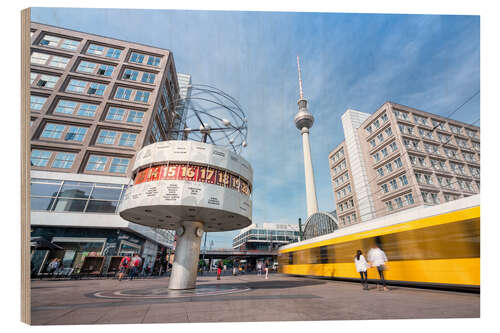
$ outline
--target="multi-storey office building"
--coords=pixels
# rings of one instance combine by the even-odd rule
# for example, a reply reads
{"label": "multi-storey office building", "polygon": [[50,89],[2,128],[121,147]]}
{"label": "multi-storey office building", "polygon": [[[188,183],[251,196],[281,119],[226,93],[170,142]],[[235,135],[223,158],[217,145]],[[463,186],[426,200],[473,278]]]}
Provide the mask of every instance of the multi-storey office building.
{"label": "multi-storey office building", "polygon": [[391,102],[386,102],[373,115],[353,110],[347,110],[342,117],[345,140],[328,155],[339,223],[340,227],[369,220],[398,211],[422,205],[433,205],[480,193],[480,131],[479,127],[418,110]]}
{"label": "multi-storey office building", "polygon": [[[127,176],[133,164],[136,151],[149,143],[170,139],[169,131],[181,129],[183,115],[176,112],[180,93],[173,55],[169,50],[41,24],[31,23],[31,74],[30,101],[31,127],[31,185],[32,235],[45,237],[64,247],[66,251],[60,254],[68,266],[77,267],[85,253],[92,252],[109,255],[140,252],[151,267],[159,251],[172,246],[173,233],[143,227],[124,221],[115,212],[129,181]],[[39,269],[43,270],[48,254],[39,253]]]}

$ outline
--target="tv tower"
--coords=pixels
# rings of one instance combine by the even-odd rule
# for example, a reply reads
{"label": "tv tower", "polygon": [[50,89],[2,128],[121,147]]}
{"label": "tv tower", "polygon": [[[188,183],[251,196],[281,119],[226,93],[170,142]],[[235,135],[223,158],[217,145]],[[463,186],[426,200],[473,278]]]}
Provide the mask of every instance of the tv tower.
{"label": "tv tower", "polygon": [[304,157],[305,177],[307,209],[307,216],[310,216],[318,211],[317,199],[316,195],[313,168],[311,158],[309,138],[309,130],[312,126],[314,122],[314,118],[307,108],[307,101],[303,96],[301,73],[300,67],[299,56],[297,56],[297,60],[299,84],[299,89],[300,97],[297,103],[298,105],[298,111],[294,119],[296,127],[301,131]]}

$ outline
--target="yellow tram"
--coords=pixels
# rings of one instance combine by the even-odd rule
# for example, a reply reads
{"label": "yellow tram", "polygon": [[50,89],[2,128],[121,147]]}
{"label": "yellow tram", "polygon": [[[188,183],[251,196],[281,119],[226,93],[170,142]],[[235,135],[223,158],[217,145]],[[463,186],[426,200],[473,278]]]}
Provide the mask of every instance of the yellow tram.
{"label": "yellow tram", "polygon": [[[360,277],[355,268],[354,257],[359,248],[365,256],[375,242],[388,256],[387,270],[384,274],[388,283],[408,285],[433,286],[475,290],[479,291],[480,285],[480,209],[479,194],[440,205],[420,207],[381,217],[368,222],[343,228],[332,233],[281,247],[278,255],[279,269],[281,273],[295,275],[325,277],[336,279],[359,280]],[[378,273],[375,268],[369,268],[368,279],[378,279]]]}

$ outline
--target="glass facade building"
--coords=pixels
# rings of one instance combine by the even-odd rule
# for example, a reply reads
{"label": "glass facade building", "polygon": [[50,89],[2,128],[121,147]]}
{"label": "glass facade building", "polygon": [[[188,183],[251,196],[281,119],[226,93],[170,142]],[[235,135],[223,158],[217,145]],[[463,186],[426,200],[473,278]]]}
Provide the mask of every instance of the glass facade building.
{"label": "glass facade building", "polygon": [[253,224],[241,230],[237,236],[233,238],[233,248],[239,250],[249,250],[272,251],[283,245],[299,241],[299,230],[298,225],[282,224],[264,223],[262,224]]}

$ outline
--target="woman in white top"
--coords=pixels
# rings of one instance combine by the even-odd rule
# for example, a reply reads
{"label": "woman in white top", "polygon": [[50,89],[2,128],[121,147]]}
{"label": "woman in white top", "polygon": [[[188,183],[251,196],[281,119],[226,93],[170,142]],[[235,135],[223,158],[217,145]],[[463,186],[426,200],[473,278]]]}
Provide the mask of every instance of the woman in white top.
{"label": "woman in white top", "polygon": [[363,287],[364,290],[368,290],[367,276],[367,272],[368,264],[365,258],[362,254],[362,250],[357,250],[356,256],[354,257],[354,261],[356,268],[357,272],[360,274]]}

